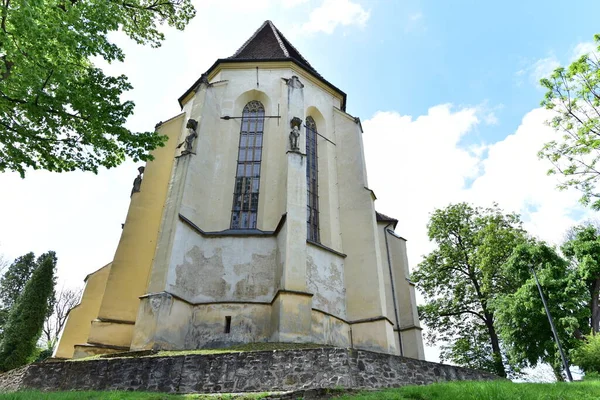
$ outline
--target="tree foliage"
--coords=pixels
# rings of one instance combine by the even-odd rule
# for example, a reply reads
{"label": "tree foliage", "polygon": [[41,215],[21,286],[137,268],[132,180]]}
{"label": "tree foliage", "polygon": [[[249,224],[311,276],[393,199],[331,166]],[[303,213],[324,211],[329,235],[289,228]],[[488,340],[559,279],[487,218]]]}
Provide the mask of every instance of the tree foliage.
{"label": "tree foliage", "polygon": [[572,361],[586,373],[586,377],[588,374],[595,373],[600,374],[600,335],[591,335],[587,337],[585,342],[574,351]]}
{"label": "tree foliage", "polygon": [[[556,112],[549,124],[563,135],[561,139],[547,142],[539,153],[540,157],[547,158],[554,166],[548,173],[559,173],[563,175],[564,179],[559,188],[575,187],[583,192],[581,201],[585,204],[591,204],[594,209],[600,209],[600,193],[597,188],[600,171],[598,164],[600,160],[600,61],[598,57],[599,52],[581,56],[567,68],[561,67],[557,68],[549,78],[542,79],[540,83],[548,90],[541,104],[546,108]],[[595,35],[595,43],[600,46],[600,35]]]}
{"label": "tree foliage", "polygon": [[19,367],[29,362],[36,352],[36,344],[40,336],[43,324],[49,310],[48,304],[54,289],[54,271],[57,259],[54,252],[49,252],[40,256],[37,260],[37,266],[14,306],[11,310],[0,347],[0,371],[5,371]]}
{"label": "tree foliage", "polygon": [[130,156],[134,161],[151,159],[148,152],[163,144],[166,138],[154,132],[132,132],[123,125],[133,112],[134,102],[121,100],[122,96],[131,86],[126,76],[106,76],[90,59],[99,57],[110,63],[124,60],[124,52],[107,38],[109,33],[120,30],[138,43],[158,47],[164,38],[158,26],[164,23],[182,30],[196,13],[190,0],[0,0],[0,171],[13,170],[24,176],[27,167],[61,172],[78,169],[96,172],[100,166],[114,167]]}
{"label": "tree foliage", "polygon": [[502,360],[502,351],[497,330],[492,302],[498,294],[507,292],[516,285],[502,274],[502,265],[510,256],[514,247],[526,240],[526,234],[517,215],[504,213],[496,206],[489,208],[472,207],[464,202],[434,211],[428,225],[428,237],[437,244],[437,249],[427,255],[414,272],[413,279],[425,298],[425,305],[419,308],[421,318],[429,328],[428,339],[430,343],[442,342],[440,358],[467,366],[491,371],[501,376],[507,376]]}
{"label": "tree foliage", "polygon": [[586,304],[586,288],[578,278],[576,270],[552,248],[542,242],[531,240],[516,247],[511,256],[503,266],[504,270],[503,274],[513,281],[522,283],[514,292],[505,293],[497,297],[493,304],[499,333],[502,340],[508,361],[513,365],[534,367],[540,362],[545,362],[552,366],[557,378],[561,378],[562,363],[542,301],[531,268],[535,269],[561,341],[562,347],[567,353],[578,345],[581,330],[587,330],[589,314]]}
{"label": "tree foliage", "polygon": [[563,244],[562,249],[565,256],[569,258],[577,270],[577,279],[581,281],[585,286],[587,291],[586,302],[590,315],[590,325],[591,329],[594,334],[600,332],[600,234],[597,227],[589,224],[587,225],[574,227],[571,232],[571,238]]}
{"label": "tree foliage", "polygon": [[14,260],[0,280],[0,342],[2,339],[3,331],[8,319],[10,312],[31,276],[36,267],[36,262],[34,253],[30,252]]}

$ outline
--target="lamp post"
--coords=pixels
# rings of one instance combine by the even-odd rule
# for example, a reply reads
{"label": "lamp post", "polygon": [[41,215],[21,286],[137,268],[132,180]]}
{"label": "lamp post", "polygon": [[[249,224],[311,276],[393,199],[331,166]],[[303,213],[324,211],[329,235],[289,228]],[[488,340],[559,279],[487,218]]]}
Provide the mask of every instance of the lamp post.
{"label": "lamp post", "polygon": [[569,367],[568,361],[563,351],[558,335],[557,331],[555,326],[545,298],[540,284],[536,273],[533,267],[529,266],[530,270],[535,278],[536,284],[548,318],[555,341],[557,344],[558,348],[566,373],[568,381],[572,383],[573,379]]}

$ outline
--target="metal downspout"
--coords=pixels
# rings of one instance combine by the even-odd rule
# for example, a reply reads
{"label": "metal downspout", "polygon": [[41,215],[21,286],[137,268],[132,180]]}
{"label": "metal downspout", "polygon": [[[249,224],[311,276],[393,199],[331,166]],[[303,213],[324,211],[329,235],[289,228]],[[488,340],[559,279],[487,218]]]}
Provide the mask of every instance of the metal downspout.
{"label": "metal downspout", "polygon": [[396,297],[391,260],[387,234],[388,227],[393,223],[391,222],[384,227],[384,234],[386,249],[388,265],[390,277],[391,289],[394,307],[394,313],[398,335],[400,351],[400,356],[403,356],[403,347],[400,328],[397,306],[397,302]]}

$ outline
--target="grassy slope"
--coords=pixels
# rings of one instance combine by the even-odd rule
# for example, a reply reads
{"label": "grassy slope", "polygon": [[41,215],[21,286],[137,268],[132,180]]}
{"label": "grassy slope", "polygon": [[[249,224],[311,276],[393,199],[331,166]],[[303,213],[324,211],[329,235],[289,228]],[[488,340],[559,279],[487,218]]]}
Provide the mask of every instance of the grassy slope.
{"label": "grassy slope", "polygon": [[541,384],[529,383],[514,383],[507,381],[496,381],[492,382],[457,382],[437,384],[425,386],[408,386],[400,388],[354,395],[341,396],[338,400],[392,400],[403,399],[426,400],[540,400],[595,400],[600,399],[600,381],[592,381],[568,383]]}
{"label": "grassy slope", "polygon": [[[468,400],[593,400],[600,399],[600,381],[591,381],[570,383],[542,384],[522,383],[518,384],[506,381],[496,381],[494,382],[459,382],[436,384],[425,386],[410,386],[394,389],[343,395],[337,390],[332,390],[332,396],[339,400]],[[60,392],[56,393],[28,392],[0,394],[0,400],[204,400],[208,399],[215,400],[235,399],[240,400],[260,399],[267,394],[249,394],[241,396],[221,395],[208,396],[204,395],[172,395],[151,393],[117,392]]]}

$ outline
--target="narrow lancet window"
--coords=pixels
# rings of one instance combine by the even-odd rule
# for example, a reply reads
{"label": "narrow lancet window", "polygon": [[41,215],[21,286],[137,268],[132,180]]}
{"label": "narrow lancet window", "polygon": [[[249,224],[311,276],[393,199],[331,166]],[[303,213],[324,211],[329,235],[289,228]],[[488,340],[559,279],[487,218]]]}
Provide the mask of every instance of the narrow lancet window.
{"label": "narrow lancet window", "polygon": [[309,116],[306,120],[306,143],[307,165],[306,173],[307,177],[307,190],[308,194],[307,209],[307,238],[312,241],[319,242],[319,222],[318,199],[318,164],[317,141],[317,129],[316,124],[313,118]]}
{"label": "narrow lancet window", "polygon": [[244,107],[241,123],[240,137],[233,202],[231,224],[231,229],[256,229],[259,194],[259,189],[264,123],[264,106],[258,101],[251,101]]}

